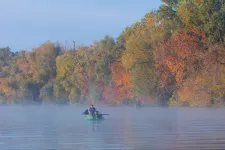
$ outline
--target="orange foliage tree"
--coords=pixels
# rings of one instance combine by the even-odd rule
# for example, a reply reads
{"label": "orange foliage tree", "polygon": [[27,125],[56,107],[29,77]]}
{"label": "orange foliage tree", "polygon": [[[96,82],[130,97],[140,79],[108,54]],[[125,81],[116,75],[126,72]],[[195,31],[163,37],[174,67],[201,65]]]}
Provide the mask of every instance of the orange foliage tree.
{"label": "orange foliage tree", "polygon": [[[109,85],[111,88],[115,90],[113,97],[115,101],[121,101],[127,99],[131,99],[134,95],[132,91],[132,84],[130,82],[130,76],[128,71],[124,69],[124,68],[121,61],[116,61],[118,62],[115,62],[111,65],[112,79],[115,84],[116,85]],[[107,93],[106,90],[105,92]],[[110,84],[112,84],[111,82]],[[113,87],[114,86],[116,87]]]}
{"label": "orange foliage tree", "polygon": [[180,105],[197,106],[206,106],[210,104],[210,96],[208,92],[207,91],[207,86],[204,84],[199,82],[202,82],[201,79],[202,81],[201,77],[197,77],[195,78],[190,78],[185,80],[183,84],[182,88],[181,88],[177,91],[178,99],[178,104]]}
{"label": "orange foliage tree", "polygon": [[113,82],[111,81],[104,87],[103,94],[103,98],[105,102],[111,103],[118,102],[114,99],[116,98],[115,95],[117,88]]}
{"label": "orange foliage tree", "polygon": [[154,53],[155,57],[156,66],[160,72],[160,70],[168,70],[170,73],[166,72],[167,71],[162,72],[161,76],[161,80],[167,80],[171,75],[171,72],[175,77],[176,81],[179,85],[186,78],[200,70],[202,64],[203,58],[205,51],[204,44],[206,40],[205,34],[196,29],[191,28],[193,29],[190,31],[179,31],[175,33],[174,34],[168,41],[164,42],[162,42],[156,45],[156,49]]}

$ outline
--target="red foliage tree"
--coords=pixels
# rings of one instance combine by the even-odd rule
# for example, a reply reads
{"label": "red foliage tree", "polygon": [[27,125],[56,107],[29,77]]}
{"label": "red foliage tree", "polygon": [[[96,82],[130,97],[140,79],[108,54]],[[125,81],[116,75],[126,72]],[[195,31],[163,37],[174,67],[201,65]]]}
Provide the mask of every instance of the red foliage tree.
{"label": "red foliage tree", "polygon": [[166,81],[171,77],[171,73],[176,76],[175,77],[176,81],[179,85],[183,80],[196,72],[201,66],[205,50],[204,45],[205,41],[206,43],[206,38],[205,34],[196,29],[192,29],[191,31],[179,31],[174,34],[167,42],[164,42],[157,44],[155,54],[154,52],[155,58],[156,66],[161,73],[161,79],[163,84]]}
{"label": "red foliage tree", "polygon": [[132,91],[132,84],[130,82],[130,76],[128,71],[126,70],[125,69],[122,64],[121,61],[117,61],[111,65],[112,79],[114,81],[116,88],[114,96],[114,99],[117,101],[121,101],[125,99],[129,99],[133,97],[134,95]]}

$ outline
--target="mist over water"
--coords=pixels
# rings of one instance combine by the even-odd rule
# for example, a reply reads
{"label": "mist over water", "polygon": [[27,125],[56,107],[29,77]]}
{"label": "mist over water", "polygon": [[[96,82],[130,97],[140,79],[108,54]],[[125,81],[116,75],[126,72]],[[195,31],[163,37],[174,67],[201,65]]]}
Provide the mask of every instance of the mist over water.
{"label": "mist over water", "polygon": [[221,109],[201,108],[160,108],[156,107],[152,108],[113,107],[98,107],[102,113],[109,113],[109,116],[105,116],[105,120],[99,121],[88,121],[80,114],[88,107],[78,106],[80,107],[72,106],[0,106],[0,150],[72,150],[120,150],[124,149],[141,150],[157,149],[162,150],[186,150],[191,149],[195,150],[210,149],[223,149],[225,146],[225,115],[224,117],[225,110]]}

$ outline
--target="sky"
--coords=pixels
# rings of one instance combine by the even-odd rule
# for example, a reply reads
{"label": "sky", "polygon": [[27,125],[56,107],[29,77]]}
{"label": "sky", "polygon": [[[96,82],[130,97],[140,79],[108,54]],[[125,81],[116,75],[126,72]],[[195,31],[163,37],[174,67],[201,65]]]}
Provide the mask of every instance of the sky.
{"label": "sky", "polygon": [[0,16],[1,20],[0,27],[0,47],[4,47],[9,46],[12,51],[26,50],[30,51],[34,48],[39,46],[48,40],[54,42],[59,42],[63,44],[71,44],[74,40],[77,45],[91,45],[94,41],[103,39],[105,35],[109,35],[115,38],[118,37],[125,27],[129,26],[143,18],[147,12],[159,8],[162,0],[133,0],[131,3],[131,0],[0,0]]}

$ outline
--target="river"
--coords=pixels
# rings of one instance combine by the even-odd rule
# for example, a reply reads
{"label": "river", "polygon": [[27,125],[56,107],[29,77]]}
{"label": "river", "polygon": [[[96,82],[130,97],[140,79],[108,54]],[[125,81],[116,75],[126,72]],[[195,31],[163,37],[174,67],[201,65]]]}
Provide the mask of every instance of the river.
{"label": "river", "polygon": [[102,121],[87,121],[81,114],[85,109],[85,107],[65,106],[0,106],[0,150],[124,150],[128,149],[133,150],[180,150],[225,149],[225,109],[205,108],[160,108],[156,107],[148,108],[116,107],[99,107],[101,112],[111,114]]}

